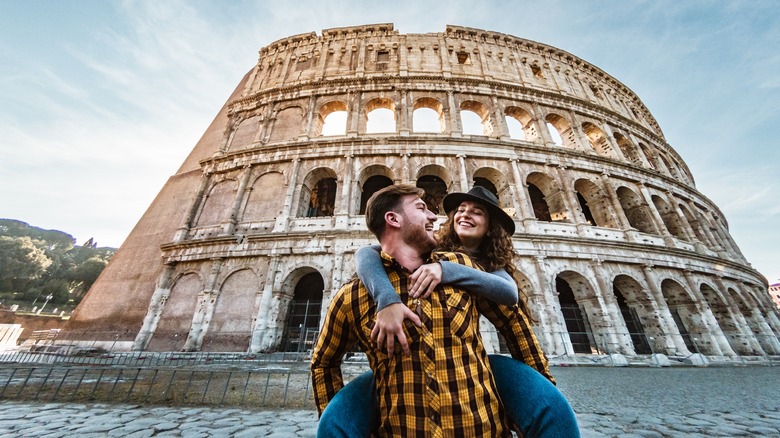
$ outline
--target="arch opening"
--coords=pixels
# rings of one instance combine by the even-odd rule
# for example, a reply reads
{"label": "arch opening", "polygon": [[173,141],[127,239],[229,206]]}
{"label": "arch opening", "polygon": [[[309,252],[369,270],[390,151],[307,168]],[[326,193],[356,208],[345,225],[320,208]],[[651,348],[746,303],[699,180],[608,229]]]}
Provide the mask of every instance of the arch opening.
{"label": "arch opening", "polygon": [[304,275],[296,284],[287,314],[287,319],[282,340],[282,350],[288,352],[303,352],[312,349],[318,332],[324,289],[324,281],[320,273],[315,271]]}

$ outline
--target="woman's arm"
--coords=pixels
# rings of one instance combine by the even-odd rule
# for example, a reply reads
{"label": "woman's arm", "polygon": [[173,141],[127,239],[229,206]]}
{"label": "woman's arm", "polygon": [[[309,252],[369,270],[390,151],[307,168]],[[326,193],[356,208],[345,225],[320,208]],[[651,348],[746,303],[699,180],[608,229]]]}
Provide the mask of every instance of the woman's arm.
{"label": "woman's arm", "polygon": [[366,287],[370,296],[377,304],[377,312],[382,310],[390,304],[401,303],[401,299],[389,279],[383,265],[380,255],[381,247],[378,245],[374,245],[361,248],[355,252],[355,262],[357,275],[361,281]]}
{"label": "woman's arm", "polygon": [[[518,291],[516,283],[506,271],[500,270],[490,273],[447,261],[439,261],[440,269],[436,269],[436,264],[424,265],[413,276],[414,283],[411,287],[411,291],[417,291],[418,288],[426,292],[422,296],[427,297],[439,283],[448,284],[465,289],[470,292],[499,304],[512,305],[518,302]],[[441,270],[441,274],[437,275],[437,270]]]}

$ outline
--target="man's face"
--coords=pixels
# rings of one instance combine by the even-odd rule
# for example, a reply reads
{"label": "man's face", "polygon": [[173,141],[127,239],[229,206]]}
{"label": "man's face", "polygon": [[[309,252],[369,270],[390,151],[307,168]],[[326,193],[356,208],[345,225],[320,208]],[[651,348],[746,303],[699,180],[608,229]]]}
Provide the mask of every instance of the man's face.
{"label": "man's face", "polygon": [[404,242],[410,246],[417,248],[421,253],[425,252],[429,252],[435,248],[436,244],[434,236],[433,225],[437,218],[427,207],[424,201],[416,195],[408,195],[403,198],[399,215],[403,220],[401,224],[401,230]]}

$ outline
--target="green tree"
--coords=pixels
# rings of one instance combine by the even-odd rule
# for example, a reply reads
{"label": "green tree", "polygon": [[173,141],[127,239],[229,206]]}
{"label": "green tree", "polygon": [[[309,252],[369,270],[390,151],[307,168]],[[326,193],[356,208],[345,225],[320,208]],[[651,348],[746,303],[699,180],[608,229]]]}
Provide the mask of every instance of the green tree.
{"label": "green tree", "polygon": [[16,237],[0,236],[0,289],[7,291],[25,291],[33,281],[43,276],[47,268],[52,264],[52,260],[46,255],[45,251],[41,248],[29,237]]}
{"label": "green tree", "polygon": [[70,271],[68,277],[70,281],[70,290],[74,299],[80,299],[89,289],[96,280],[107,264],[107,262],[98,256],[94,256],[73,267]]}

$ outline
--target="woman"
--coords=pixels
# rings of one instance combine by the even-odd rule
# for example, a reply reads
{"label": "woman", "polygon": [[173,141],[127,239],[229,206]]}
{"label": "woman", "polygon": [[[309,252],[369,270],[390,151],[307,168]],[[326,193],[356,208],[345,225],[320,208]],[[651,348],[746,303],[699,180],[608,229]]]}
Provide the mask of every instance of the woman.
{"label": "woman", "polygon": [[[574,413],[565,398],[557,389],[547,367],[547,361],[540,349],[523,310],[517,305],[518,287],[513,278],[515,253],[510,239],[515,230],[514,220],[499,207],[496,196],[482,187],[476,186],[467,193],[450,193],[443,201],[448,218],[437,234],[440,250],[465,252],[477,261],[488,273],[444,261],[421,266],[411,277],[410,296],[426,298],[439,283],[452,284],[468,290],[473,294],[492,301],[484,309],[500,317],[502,327],[507,327],[513,322],[514,331],[505,336],[514,359],[498,355],[489,356],[498,391],[510,420],[525,437],[578,437],[579,433]],[[369,371],[356,378],[336,394],[322,414],[317,436],[370,436],[377,423],[377,412],[373,386],[373,374]],[[387,278],[376,247],[363,248],[356,253],[357,272],[377,305],[377,322],[371,336],[381,348],[387,344],[388,351],[393,349],[396,335],[405,350],[405,336],[399,331],[386,329],[402,327],[402,313],[391,311],[391,305],[402,302]]]}

